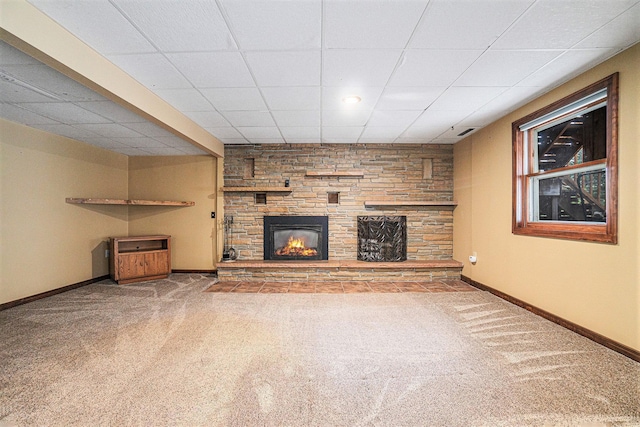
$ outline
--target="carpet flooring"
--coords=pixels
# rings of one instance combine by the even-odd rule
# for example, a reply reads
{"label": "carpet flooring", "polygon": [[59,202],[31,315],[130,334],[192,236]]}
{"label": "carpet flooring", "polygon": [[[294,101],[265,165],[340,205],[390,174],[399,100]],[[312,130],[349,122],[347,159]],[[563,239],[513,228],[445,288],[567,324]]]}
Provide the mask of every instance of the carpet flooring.
{"label": "carpet flooring", "polygon": [[193,274],[174,274],[165,280],[118,286],[108,280],[0,312],[0,426],[502,426],[640,426],[640,364],[485,292],[417,292],[333,294],[203,292],[216,284],[214,278]]}

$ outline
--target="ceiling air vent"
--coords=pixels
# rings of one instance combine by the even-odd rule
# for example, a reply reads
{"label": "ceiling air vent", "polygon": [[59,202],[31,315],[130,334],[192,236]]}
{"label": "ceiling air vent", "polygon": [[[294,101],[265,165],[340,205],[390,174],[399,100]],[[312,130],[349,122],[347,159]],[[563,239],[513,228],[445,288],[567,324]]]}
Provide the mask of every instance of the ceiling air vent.
{"label": "ceiling air vent", "polygon": [[462,132],[457,135],[459,137],[463,136],[469,133],[474,130],[476,129],[474,128],[468,128],[468,129]]}

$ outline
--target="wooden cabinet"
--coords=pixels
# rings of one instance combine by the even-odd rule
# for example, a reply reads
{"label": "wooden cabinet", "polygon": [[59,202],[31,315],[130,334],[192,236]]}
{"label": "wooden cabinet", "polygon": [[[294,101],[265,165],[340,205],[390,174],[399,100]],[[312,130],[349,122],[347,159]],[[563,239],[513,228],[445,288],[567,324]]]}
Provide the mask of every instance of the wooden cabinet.
{"label": "wooden cabinet", "polygon": [[155,235],[153,236],[121,237],[111,237],[110,242],[110,277],[119,284],[122,284],[167,278],[171,270],[170,235]]}

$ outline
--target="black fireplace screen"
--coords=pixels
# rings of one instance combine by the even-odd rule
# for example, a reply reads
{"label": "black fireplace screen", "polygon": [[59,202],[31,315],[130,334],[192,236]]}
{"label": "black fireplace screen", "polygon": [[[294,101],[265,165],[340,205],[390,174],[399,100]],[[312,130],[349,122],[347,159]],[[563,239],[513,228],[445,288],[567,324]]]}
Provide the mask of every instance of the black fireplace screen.
{"label": "black fireplace screen", "polygon": [[357,259],[362,261],[375,262],[393,262],[406,261],[407,257],[407,249],[406,216],[358,216],[357,222],[358,236],[358,242]]}
{"label": "black fireplace screen", "polygon": [[328,216],[264,216],[264,260],[328,260]]}

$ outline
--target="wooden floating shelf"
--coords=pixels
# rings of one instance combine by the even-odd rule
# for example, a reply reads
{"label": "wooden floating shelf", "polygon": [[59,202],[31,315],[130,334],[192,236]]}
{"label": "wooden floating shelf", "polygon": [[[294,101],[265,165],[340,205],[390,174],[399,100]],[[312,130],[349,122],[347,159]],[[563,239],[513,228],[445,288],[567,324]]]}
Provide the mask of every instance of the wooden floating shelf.
{"label": "wooden floating shelf", "polygon": [[351,177],[360,178],[364,176],[364,172],[359,170],[355,170],[351,171],[307,171],[304,176],[311,177]]}
{"label": "wooden floating shelf", "polygon": [[453,208],[457,206],[457,202],[453,201],[365,201],[364,204],[365,208],[382,208],[386,207],[390,208],[403,207],[434,207]]}
{"label": "wooden floating shelf", "polygon": [[292,187],[222,187],[221,190],[223,192],[237,192],[256,193],[279,192],[284,193],[288,193],[292,192]]}
{"label": "wooden floating shelf", "polygon": [[190,201],[170,201],[152,200],[130,199],[132,200],[124,199],[89,198],[66,198],[66,203],[77,204],[108,205],[127,205],[150,206],[194,206],[196,202]]}

